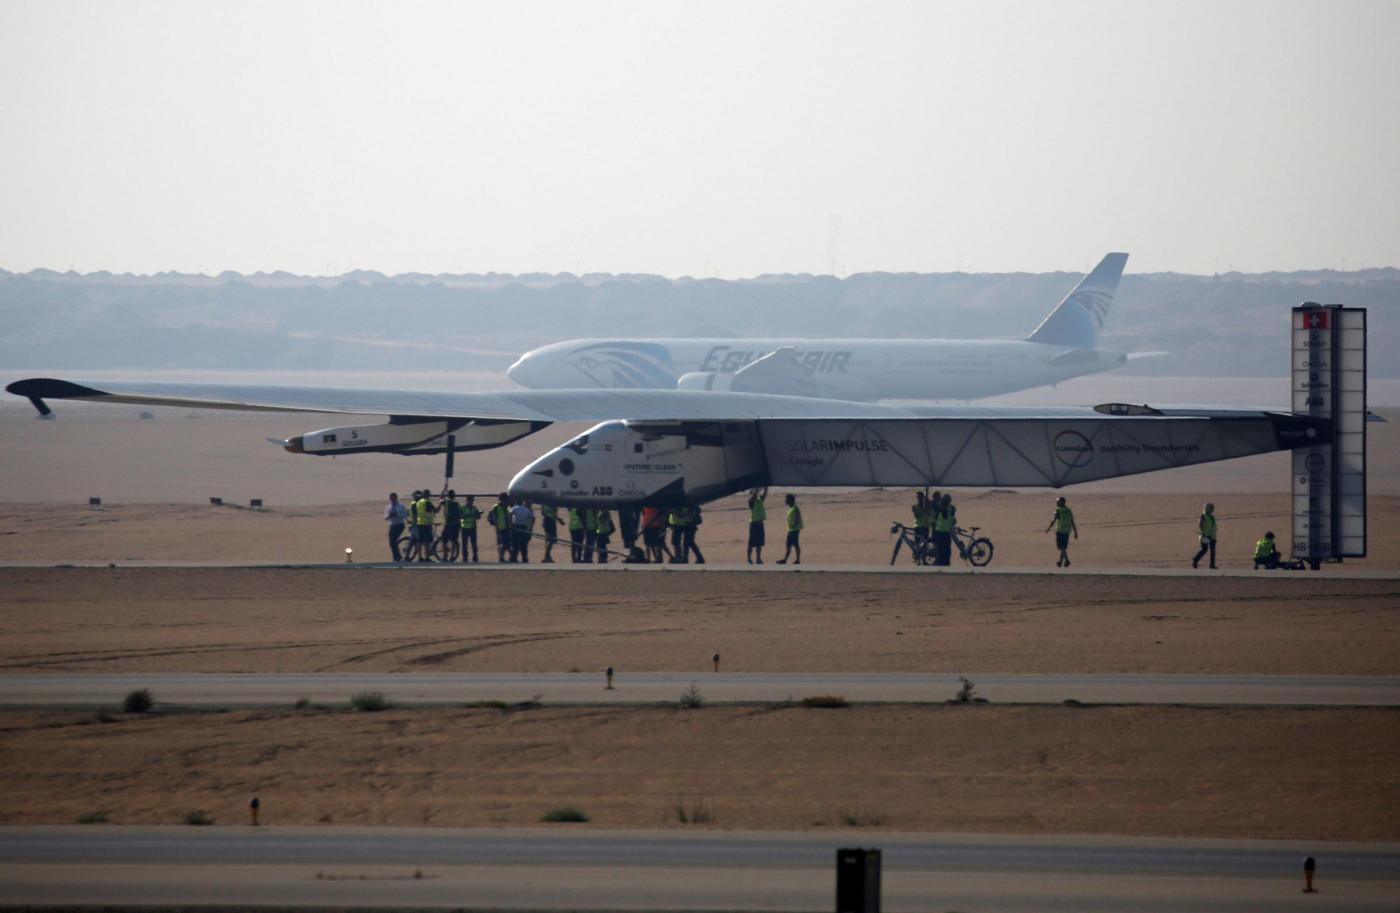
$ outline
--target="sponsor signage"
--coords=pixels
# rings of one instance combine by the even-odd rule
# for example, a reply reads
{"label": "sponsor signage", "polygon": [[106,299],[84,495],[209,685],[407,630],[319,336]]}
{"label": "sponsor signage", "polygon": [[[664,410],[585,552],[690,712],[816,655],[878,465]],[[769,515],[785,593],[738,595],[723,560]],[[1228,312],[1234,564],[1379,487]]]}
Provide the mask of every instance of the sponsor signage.
{"label": "sponsor signage", "polygon": [[1366,309],[1308,303],[1292,311],[1292,353],[1291,404],[1293,413],[1331,421],[1333,432],[1329,441],[1313,446],[1298,448],[1292,451],[1292,556],[1314,562],[1366,555],[1365,431],[1366,419]]}

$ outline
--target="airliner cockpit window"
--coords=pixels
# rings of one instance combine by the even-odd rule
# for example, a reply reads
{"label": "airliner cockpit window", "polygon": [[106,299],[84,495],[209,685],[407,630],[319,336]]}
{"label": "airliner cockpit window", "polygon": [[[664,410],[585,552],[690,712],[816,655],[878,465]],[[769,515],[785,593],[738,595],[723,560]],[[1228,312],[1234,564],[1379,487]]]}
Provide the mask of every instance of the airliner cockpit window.
{"label": "airliner cockpit window", "polygon": [[565,445],[577,454],[582,455],[587,452],[589,443],[589,436],[584,434]]}

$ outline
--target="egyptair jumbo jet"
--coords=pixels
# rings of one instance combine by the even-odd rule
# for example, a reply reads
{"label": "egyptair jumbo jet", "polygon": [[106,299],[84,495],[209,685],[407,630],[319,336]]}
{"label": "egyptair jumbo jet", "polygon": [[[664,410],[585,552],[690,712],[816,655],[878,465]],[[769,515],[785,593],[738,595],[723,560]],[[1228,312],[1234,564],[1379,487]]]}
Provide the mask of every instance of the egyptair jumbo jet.
{"label": "egyptair jumbo jet", "polygon": [[974,399],[1041,386],[1122,366],[1131,356],[1095,348],[1096,339],[1111,306],[1128,254],[1110,252],[1045,318],[1026,339],[596,339],[580,339],[551,344],[525,353],[507,372],[507,377],[531,389],[627,388],[632,389],[679,389],[779,394],[859,401],[898,399]]}

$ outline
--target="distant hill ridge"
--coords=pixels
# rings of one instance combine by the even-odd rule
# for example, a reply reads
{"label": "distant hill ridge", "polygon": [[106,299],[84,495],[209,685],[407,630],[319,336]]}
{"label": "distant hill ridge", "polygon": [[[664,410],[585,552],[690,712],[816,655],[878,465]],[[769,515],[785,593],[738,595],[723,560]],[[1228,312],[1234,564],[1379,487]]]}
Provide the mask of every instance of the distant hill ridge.
{"label": "distant hill ridge", "polygon": [[[138,275],[37,270],[21,274],[0,270],[0,363],[9,368],[287,370],[503,370],[517,353],[546,342],[581,336],[1016,337],[1026,335],[1079,278],[1079,273],[862,273],[850,275],[772,274],[737,280],[631,274],[559,273],[386,274],[362,269],[336,276],[300,276],[285,272]],[[1131,373],[1198,376],[1279,375],[1284,371],[1288,308],[1306,299],[1370,307],[1372,376],[1400,377],[1400,268],[1321,270],[1204,276],[1173,273],[1126,273],[1100,343],[1123,351],[1168,351],[1172,356],[1133,363]]]}

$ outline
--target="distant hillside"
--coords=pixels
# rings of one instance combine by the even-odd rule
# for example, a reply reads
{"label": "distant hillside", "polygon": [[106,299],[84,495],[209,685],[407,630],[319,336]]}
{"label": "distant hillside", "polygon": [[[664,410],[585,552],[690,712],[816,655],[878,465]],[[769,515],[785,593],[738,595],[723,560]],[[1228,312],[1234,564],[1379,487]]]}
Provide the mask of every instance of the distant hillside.
{"label": "distant hillside", "polygon": [[[1081,277],[1077,274],[915,274],[869,273],[850,276],[774,275],[735,281],[629,275],[396,275],[359,271],[336,277],[304,277],[283,273],[184,275],[79,274],[37,270],[21,275],[0,270],[0,365],[7,368],[140,369],[499,370],[521,351],[543,343],[577,336],[754,335],[917,337],[1018,337],[1027,334]],[[1306,300],[1370,307],[1373,376],[1400,377],[1400,269],[1202,276],[1128,273],[1124,278],[1100,345],[1127,351],[1169,351],[1172,357],[1139,361],[1131,372],[1186,376],[1277,375],[1284,371],[1288,307]]]}

